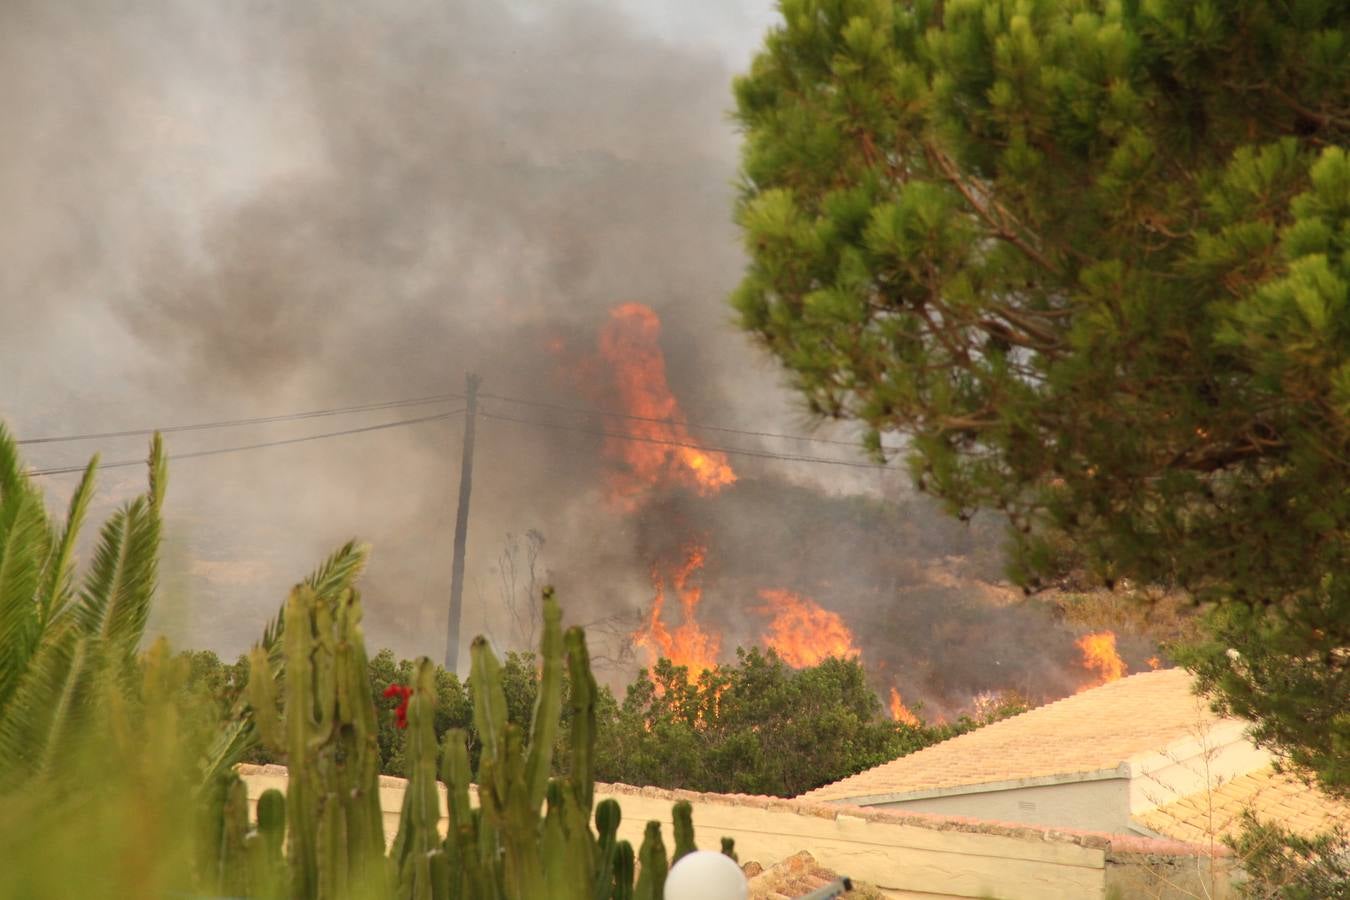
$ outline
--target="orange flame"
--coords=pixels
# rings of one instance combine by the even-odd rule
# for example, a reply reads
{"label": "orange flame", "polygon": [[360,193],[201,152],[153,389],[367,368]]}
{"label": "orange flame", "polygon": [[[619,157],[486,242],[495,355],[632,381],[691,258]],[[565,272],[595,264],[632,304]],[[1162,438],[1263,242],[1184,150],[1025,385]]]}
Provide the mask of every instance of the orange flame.
{"label": "orange flame", "polygon": [[917,716],[904,704],[898,689],[893,686],[890,690],[889,708],[892,720],[913,727],[918,727],[921,723]]}
{"label": "orange flame", "polygon": [[702,588],[690,583],[694,575],[703,567],[707,548],[693,544],[686,548],[684,562],[676,568],[670,579],[680,599],[682,623],[672,631],[666,625],[662,618],[665,596],[665,580],[654,565],[651,576],[655,591],[650,611],[644,624],[635,635],[635,642],[649,651],[653,658],[666,657],[676,665],[688,667],[690,676],[695,677],[716,665],[721,638],[704,630],[697,620],[697,610],[702,598]]}
{"label": "orange flame", "polygon": [[599,353],[611,370],[625,412],[637,418],[623,422],[623,430],[637,439],[607,437],[604,451],[606,456],[621,463],[624,469],[610,480],[610,502],[624,510],[634,510],[653,488],[679,485],[704,496],[714,495],[737,478],[723,453],[703,450],[682,423],[683,414],[668,385],[664,358],[659,341],[661,323],[655,312],[640,303],[626,303],[614,309],[599,336]]}
{"label": "orange flame", "polygon": [[1087,670],[1096,673],[1096,680],[1080,690],[1084,690],[1117,680],[1126,674],[1127,669],[1116,648],[1116,637],[1113,631],[1106,630],[1085,635],[1077,640],[1076,644],[1082,653],[1082,665]]}
{"label": "orange flame", "polygon": [[860,651],[854,644],[854,636],[838,614],[823,608],[813,600],[782,589],[766,589],[758,591],[760,596],[767,604],[758,608],[757,612],[770,613],[774,616],[763,639],[788,665],[799,668],[816,665],[830,657],[850,659],[858,656]]}

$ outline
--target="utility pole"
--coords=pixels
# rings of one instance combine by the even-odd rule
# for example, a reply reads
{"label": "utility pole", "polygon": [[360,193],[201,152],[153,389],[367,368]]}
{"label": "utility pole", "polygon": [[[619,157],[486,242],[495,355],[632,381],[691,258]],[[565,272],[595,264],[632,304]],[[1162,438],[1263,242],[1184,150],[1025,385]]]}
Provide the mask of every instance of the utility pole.
{"label": "utility pole", "polygon": [[475,436],[477,391],[481,380],[480,376],[471,373],[466,375],[466,412],[453,553],[451,590],[444,669],[449,673],[458,674],[457,670],[466,546]]}

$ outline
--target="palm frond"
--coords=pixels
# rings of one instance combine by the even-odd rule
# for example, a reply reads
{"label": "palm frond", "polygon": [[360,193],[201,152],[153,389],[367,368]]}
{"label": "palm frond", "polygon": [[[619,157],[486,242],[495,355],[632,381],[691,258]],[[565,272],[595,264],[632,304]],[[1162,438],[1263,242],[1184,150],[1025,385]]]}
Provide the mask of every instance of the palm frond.
{"label": "palm frond", "polygon": [[357,578],[366,564],[369,552],[369,546],[352,540],[331,554],[304,582],[318,597],[335,598]]}
{"label": "palm frond", "polygon": [[160,529],[158,518],[145,497],[140,497],[116,512],[105,524],[86,585],[73,612],[82,634],[103,640],[126,656],[133,654],[143,634],[157,578],[157,555]]}
{"label": "palm frond", "polygon": [[259,739],[249,710],[244,708],[222,723],[213,740],[202,763],[202,774],[198,785],[205,787],[214,784],[218,778],[239,763],[250,750],[257,745]]}
{"label": "palm frond", "polygon": [[147,493],[126,505],[105,524],[89,577],[74,612],[83,634],[103,641],[114,658],[129,660],[135,653],[144,632],[157,582],[161,524],[160,510],[167,481],[167,470],[160,436],[155,434],[148,462],[150,487]]}
{"label": "palm frond", "polygon": [[17,443],[4,424],[0,422],[0,501],[12,493],[26,491],[29,484],[25,474]]}
{"label": "palm frond", "polygon": [[120,584],[125,568],[127,521],[131,511],[144,503],[139,499],[132,504],[116,511],[105,522],[101,530],[98,544],[78,602],[71,613],[83,634],[93,635],[101,632],[114,598],[123,591]]}
{"label": "palm frond", "polygon": [[6,493],[0,503],[0,711],[5,708],[37,644],[41,629],[40,608],[38,596],[44,566],[50,551],[50,531],[42,499],[24,485]]}
{"label": "palm frond", "polygon": [[72,596],[74,548],[92,496],[99,457],[96,453],[89,463],[71,499],[64,527],[59,535],[54,535],[54,552],[48,562],[44,585],[40,597],[39,619],[41,628],[60,615]]}
{"label": "palm frond", "polygon": [[43,769],[59,754],[64,737],[73,733],[78,722],[87,711],[84,699],[95,677],[99,655],[94,641],[77,634],[73,627],[55,627],[45,638],[24,674],[11,702],[0,716],[0,785]]}
{"label": "palm frond", "polygon": [[[321,597],[335,598],[351,585],[363,570],[369,556],[369,546],[351,540],[335,551],[302,582]],[[270,657],[279,657],[282,637],[284,633],[284,613],[286,604],[283,600],[275,617],[268,622],[257,645],[268,651]]]}

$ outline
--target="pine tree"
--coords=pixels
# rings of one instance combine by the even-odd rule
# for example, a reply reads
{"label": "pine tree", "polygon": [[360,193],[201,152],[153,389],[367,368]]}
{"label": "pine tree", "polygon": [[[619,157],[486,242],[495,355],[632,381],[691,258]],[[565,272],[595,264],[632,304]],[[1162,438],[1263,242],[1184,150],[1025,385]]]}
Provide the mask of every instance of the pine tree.
{"label": "pine tree", "polygon": [[783,19],[736,88],[737,118],[745,133],[738,218],[751,262],[733,300],[744,326],[781,360],[814,412],[865,422],[874,453],[882,433],[906,434],[913,476],[959,514],[998,508],[1011,522],[1013,575],[1029,586],[1070,563],[1100,576],[1181,585],[1210,608],[1211,638],[1187,660],[1225,709],[1256,721],[1258,739],[1317,771],[1325,788],[1350,793],[1350,158],[1350,11],[1326,0],[781,0]]}

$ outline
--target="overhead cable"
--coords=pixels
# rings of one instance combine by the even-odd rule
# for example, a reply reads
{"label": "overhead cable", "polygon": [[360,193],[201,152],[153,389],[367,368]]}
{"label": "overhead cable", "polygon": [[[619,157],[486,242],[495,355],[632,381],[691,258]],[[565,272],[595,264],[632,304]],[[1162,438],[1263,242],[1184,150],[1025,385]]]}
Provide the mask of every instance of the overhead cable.
{"label": "overhead cable", "polygon": [[[676,424],[688,428],[750,436],[792,440],[857,448],[860,442],[804,435],[742,429],[733,427],[646,416],[612,410],[553,403],[480,392],[479,397],[509,403],[568,412],[666,424]],[[888,450],[901,449],[893,447],[882,447]]]}
{"label": "overhead cable", "polygon": [[702,445],[695,442],[656,438],[631,433],[589,428],[575,425],[514,417],[479,409],[478,414],[486,418],[544,428],[602,436],[623,440],[689,448],[706,452],[713,452],[785,461],[835,465],[847,467],[889,471],[897,471],[888,465],[819,457],[782,454],[739,448],[717,447]]}
{"label": "overhead cable", "polygon": [[[409,419],[298,437],[243,445],[171,454],[171,460],[191,459],[300,443],[388,429],[447,419],[464,412],[464,408],[448,412]],[[27,474],[34,477],[82,472],[88,465],[53,467],[29,470]],[[99,464],[100,469],[117,468],[146,465],[145,459],[134,459]]]}
{"label": "overhead cable", "polygon": [[151,428],[142,428],[22,439],[15,442],[20,445],[56,443],[135,436],[146,436],[156,433],[171,433],[281,422],[411,406],[434,404],[464,398],[462,394],[447,393],[438,395],[307,411],[269,416],[162,426]]}

